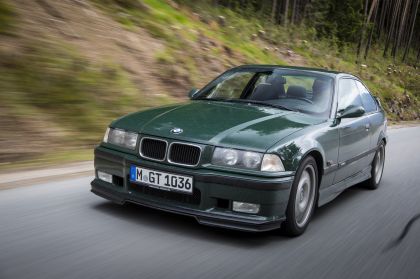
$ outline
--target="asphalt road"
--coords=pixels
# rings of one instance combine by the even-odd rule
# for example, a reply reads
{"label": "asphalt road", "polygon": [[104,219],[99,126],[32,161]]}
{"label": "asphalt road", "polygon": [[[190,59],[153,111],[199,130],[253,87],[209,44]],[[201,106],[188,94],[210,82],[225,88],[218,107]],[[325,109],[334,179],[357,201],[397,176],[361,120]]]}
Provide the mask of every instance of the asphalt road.
{"label": "asphalt road", "polygon": [[90,177],[71,179],[63,181],[0,191],[0,278],[142,278],[306,278],[420,278],[420,219],[414,222],[404,238],[396,241],[408,222],[420,212],[420,127],[390,130],[384,177],[380,188],[374,192],[357,187],[347,190],[334,201],[318,210],[306,233],[302,237],[290,239],[273,232],[254,234],[236,232],[200,226],[192,219],[132,205],[119,207],[90,193]]}

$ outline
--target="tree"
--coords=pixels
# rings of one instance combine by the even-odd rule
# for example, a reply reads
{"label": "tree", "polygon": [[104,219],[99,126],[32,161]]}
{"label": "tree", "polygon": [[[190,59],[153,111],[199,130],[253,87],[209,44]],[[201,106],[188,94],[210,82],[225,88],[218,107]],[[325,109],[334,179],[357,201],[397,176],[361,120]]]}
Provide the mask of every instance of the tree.
{"label": "tree", "polygon": [[356,62],[360,61],[362,55],[366,60],[374,44],[382,48],[384,57],[390,54],[395,60],[401,52],[403,63],[411,58],[410,51],[415,52],[420,45],[420,21],[418,20],[420,11],[420,0],[202,0],[198,1],[188,0],[176,0],[180,2],[194,2],[207,1],[215,5],[226,7],[247,15],[252,11],[254,16],[265,18],[270,18],[272,23],[285,26],[303,24],[314,29],[316,36],[331,39],[340,47],[347,45],[355,46]]}
{"label": "tree", "polygon": [[285,0],[284,8],[283,21],[283,25],[286,26],[287,26],[288,22],[288,14],[289,4],[289,0]]}
{"label": "tree", "polygon": [[[368,53],[372,40],[373,35],[375,28],[375,26],[374,24],[371,28],[368,41],[365,50],[364,58],[366,61],[368,54]],[[380,0],[378,0],[378,5],[377,3],[374,16],[374,20],[373,21],[375,25],[376,22],[377,16],[379,8]],[[373,7],[373,2],[372,5]]]}
{"label": "tree", "polygon": [[292,7],[291,22],[293,24],[295,24],[296,20],[295,21],[296,13],[297,0],[293,0]]}
{"label": "tree", "polygon": [[272,3],[271,18],[272,22],[274,22],[275,24],[276,20],[277,8],[278,0],[273,0]]}
{"label": "tree", "polygon": [[[366,24],[367,26],[368,20],[369,20],[367,15],[368,5],[369,0],[365,0],[364,13],[364,18],[365,18],[363,22],[362,30],[360,32],[360,36],[359,41],[357,47],[357,54],[356,63],[358,63],[360,54],[360,52],[362,44],[363,38],[365,34]],[[376,0],[373,0],[372,6],[373,6]]]}
{"label": "tree", "polygon": [[410,47],[414,31],[416,20],[417,15],[418,11],[418,7],[420,2],[420,0],[417,0],[415,4],[415,8],[414,8],[411,16],[412,18],[412,22],[409,33],[409,38],[405,48],[402,60],[402,62],[405,62],[407,57],[408,52]]}
{"label": "tree", "polygon": [[388,48],[389,50],[389,45],[391,42],[391,40],[394,35],[394,30],[396,30],[396,25],[399,9],[400,3],[401,5],[401,0],[395,0],[396,2],[394,12],[392,15],[392,17],[391,24],[389,29],[387,38],[385,44],[383,55],[385,57],[387,56]]}
{"label": "tree", "polygon": [[394,44],[391,55],[394,59],[395,60],[397,52],[398,52],[398,47],[400,46],[401,42],[401,37],[404,30],[406,18],[407,10],[410,3],[410,0],[406,0],[400,21],[399,22],[399,26],[398,31],[396,35],[396,39],[394,40]]}

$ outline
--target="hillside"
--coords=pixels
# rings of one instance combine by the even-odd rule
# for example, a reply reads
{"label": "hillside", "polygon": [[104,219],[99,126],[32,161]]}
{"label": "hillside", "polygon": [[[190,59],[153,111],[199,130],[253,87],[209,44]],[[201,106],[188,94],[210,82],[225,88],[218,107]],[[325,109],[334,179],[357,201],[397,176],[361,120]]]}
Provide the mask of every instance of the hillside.
{"label": "hillside", "polygon": [[420,96],[419,70],[411,64],[398,64],[390,58],[383,58],[380,50],[373,47],[367,60],[357,64],[352,45],[339,48],[334,41],[316,37],[313,29],[303,26],[282,27],[251,15],[245,16],[223,6],[214,7],[201,1],[127,0],[64,0],[60,1],[48,0],[7,0],[0,2],[0,128],[0,168],[7,168],[13,163],[43,163],[51,161],[81,160],[90,158],[93,145],[99,142],[110,120],[126,113],[159,105],[182,101],[191,87],[201,87],[221,72],[234,65],[260,63],[307,66],[345,71],[361,76],[375,95],[380,97],[391,120],[415,120],[420,118],[419,100]]}

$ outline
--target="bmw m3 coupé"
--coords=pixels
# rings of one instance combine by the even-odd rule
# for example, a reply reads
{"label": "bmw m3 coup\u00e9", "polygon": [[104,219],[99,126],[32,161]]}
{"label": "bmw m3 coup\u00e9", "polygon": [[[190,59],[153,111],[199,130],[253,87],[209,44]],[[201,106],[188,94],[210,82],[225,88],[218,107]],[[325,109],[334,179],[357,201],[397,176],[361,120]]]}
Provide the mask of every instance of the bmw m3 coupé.
{"label": "bmw m3 coup\u00e9", "polygon": [[128,202],[193,217],[201,224],[248,231],[263,231],[281,228],[288,234],[294,236],[302,234],[308,226],[315,208],[329,202],[347,188],[362,182],[372,190],[379,186],[384,168],[387,120],[380,103],[358,77],[346,73],[307,68],[264,65],[245,65],[228,70],[200,90],[192,90],[189,94],[190,100],[183,103],[132,113],[116,120],[110,124],[102,142],[95,150],[95,178],[91,184],[93,193],[120,204]]}

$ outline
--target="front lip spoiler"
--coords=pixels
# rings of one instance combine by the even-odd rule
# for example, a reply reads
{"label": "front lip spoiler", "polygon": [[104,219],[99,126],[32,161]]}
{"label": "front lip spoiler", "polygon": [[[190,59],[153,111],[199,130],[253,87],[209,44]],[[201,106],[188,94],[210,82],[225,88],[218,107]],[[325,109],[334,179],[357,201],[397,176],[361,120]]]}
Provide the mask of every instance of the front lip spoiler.
{"label": "front lip spoiler", "polygon": [[268,231],[280,228],[281,224],[286,218],[280,218],[273,221],[257,220],[250,218],[240,217],[223,214],[206,212],[198,210],[165,205],[154,202],[149,202],[145,200],[136,200],[124,197],[126,195],[107,190],[99,186],[98,182],[92,180],[92,187],[91,192],[101,197],[121,205],[127,203],[132,203],[151,208],[187,216],[193,217],[201,224],[210,226],[230,229],[249,232],[261,232]]}

